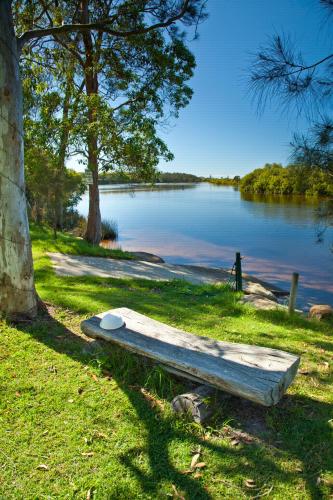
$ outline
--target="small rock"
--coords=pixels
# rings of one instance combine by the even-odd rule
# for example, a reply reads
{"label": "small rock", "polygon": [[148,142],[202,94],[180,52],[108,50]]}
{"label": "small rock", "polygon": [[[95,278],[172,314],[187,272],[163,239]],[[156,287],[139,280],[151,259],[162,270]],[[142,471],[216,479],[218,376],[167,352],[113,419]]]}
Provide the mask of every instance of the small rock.
{"label": "small rock", "polygon": [[277,298],[276,297],[271,291],[267,289],[263,286],[261,284],[252,282],[248,282],[243,291],[247,294],[256,295],[261,296],[270,300],[277,302]]}
{"label": "small rock", "polygon": [[312,306],[309,312],[309,317],[311,318],[315,318],[319,320],[325,319],[333,316],[333,308],[329,305],[315,305],[313,306]]}
{"label": "small rock", "polygon": [[258,309],[265,310],[272,310],[277,309],[282,307],[274,301],[271,300],[260,295],[250,294],[251,295],[246,295],[240,300],[244,303],[251,305],[256,308]]}
{"label": "small rock", "polygon": [[163,263],[165,262],[162,258],[158,256],[147,252],[141,251],[134,251],[130,253],[138,260],[147,262],[158,263]]}

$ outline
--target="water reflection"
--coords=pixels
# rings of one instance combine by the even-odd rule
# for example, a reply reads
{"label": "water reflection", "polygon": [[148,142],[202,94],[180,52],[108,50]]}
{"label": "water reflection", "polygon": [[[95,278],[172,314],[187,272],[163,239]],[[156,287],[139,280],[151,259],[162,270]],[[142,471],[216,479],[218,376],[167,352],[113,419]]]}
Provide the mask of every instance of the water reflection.
{"label": "water reflection", "polygon": [[100,185],[100,192],[104,194],[107,193],[111,193],[115,194],[120,193],[127,193],[129,194],[137,192],[165,191],[170,190],[178,190],[193,189],[197,187],[197,183],[164,183],[152,184],[140,183],[142,184],[108,185]]}
{"label": "water reflection", "polygon": [[248,193],[240,192],[241,199],[247,201],[259,203],[265,203],[294,206],[309,206],[311,207],[316,206],[322,201],[326,201],[320,199],[316,197],[307,197],[299,195],[273,195],[271,194],[267,195],[256,193]]}
{"label": "water reflection", "polygon": [[317,198],[313,198],[300,196],[291,196],[265,195],[244,193],[240,193],[241,199],[244,203],[244,208],[249,211],[255,216],[259,215],[270,218],[284,218],[287,222],[316,223],[317,221],[316,212],[322,201]]}

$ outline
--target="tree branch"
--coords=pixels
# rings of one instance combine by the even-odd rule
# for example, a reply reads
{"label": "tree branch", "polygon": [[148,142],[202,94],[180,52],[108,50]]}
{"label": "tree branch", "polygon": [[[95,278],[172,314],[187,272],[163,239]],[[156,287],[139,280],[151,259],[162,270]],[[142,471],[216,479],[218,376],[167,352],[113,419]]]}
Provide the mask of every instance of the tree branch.
{"label": "tree branch", "polygon": [[183,17],[187,10],[190,0],[183,0],[183,5],[178,14],[176,14],[165,21],[156,23],[144,28],[139,28],[126,31],[121,31],[115,30],[109,27],[115,20],[115,16],[95,23],[79,24],[67,24],[60,26],[56,26],[40,29],[35,29],[27,31],[17,38],[18,50],[21,51],[24,44],[33,39],[40,38],[50,35],[54,36],[72,32],[101,31],[108,33],[116,37],[121,37],[125,38],[131,36],[144,34],[154,30],[167,27]]}
{"label": "tree branch", "polygon": [[284,77],[291,76],[295,74],[313,69],[318,66],[333,58],[333,54],[331,54],[314,63],[308,66],[304,66],[287,63],[285,64],[294,67],[298,68],[294,70],[278,76],[280,77]]}
{"label": "tree branch", "polygon": [[144,89],[143,89],[133,98],[131,98],[112,108],[112,112],[118,111],[120,109],[130,104],[132,104],[141,100],[142,99],[144,99]]}

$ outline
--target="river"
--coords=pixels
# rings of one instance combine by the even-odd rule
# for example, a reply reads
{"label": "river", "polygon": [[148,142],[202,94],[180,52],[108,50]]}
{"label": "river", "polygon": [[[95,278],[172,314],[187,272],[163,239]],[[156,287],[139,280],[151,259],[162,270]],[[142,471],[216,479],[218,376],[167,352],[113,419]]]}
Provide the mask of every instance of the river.
{"label": "river", "polygon": [[[244,195],[232,187],[217,186],[206,183],[185,185],[164,185],[151,189],[146,186],[132,187],[117,185],[100,186],[100,197],[102,218],[112,218],[118,223],[119,245],[126,250],[139,250],[155,253],[171,263],[199,264],[209,266],[231,268],[234,261],[235,252],[240,251],[243,257],[243,270],[288,290],[292,272],[300,272],[299,304],[303,306],[314,303],[333,303],[333,230],[328,228],[321,242],[318,242],[315,210],[318,206],[318,201],[301,197],[268,197]],[[88,196],[84,195],[78,207],[80,213],[88,215]]]}

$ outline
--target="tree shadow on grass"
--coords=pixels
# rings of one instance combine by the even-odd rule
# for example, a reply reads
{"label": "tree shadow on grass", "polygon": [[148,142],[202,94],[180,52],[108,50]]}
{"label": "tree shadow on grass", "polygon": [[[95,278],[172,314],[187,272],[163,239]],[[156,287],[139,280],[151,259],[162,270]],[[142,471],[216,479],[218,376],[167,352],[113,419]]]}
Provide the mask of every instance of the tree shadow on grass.
{"label": "tree shadow on grass", "polygon": [[317,341],[315,342],[311,342],[312,344],[313,345],[319,349],[324,349],[322,350],[333,352],[333,341],[331,342],[327,342]]}
{"label": "tree shadow on grass", "polygon": [[[156,282],[140,279],[124,279],[85,277],[77,278],[67,277],[59,279],[55,278],[43,283],[40,287],[41,294],[53,303],[57,303],[61,307],[72,309],[84,314],[93,311],[104,310],[120,307],[128,307],[148,316],[162,317],[169,323],[181,320],[188,329],[193,324],[200,327],[200,322],[203,321],[204,328],[215,327],[217,321],[210,319],[211,308],[218,308],[220,318],[241,316],[243,312],[243,307],[237,300],[236,296],[226,287],[216,287],[211,285],[203,286],[192,285],[180,280],[176,280],[168,282]],[[38,278],[45,282],[43,274],[47,271],[38,271]]]}
{"label": "tree shadow on grass", "polygon": [[[210,499],[214,497],[200,479],[195,479],[192,474],[184,474],[173,465],[170,455],[170,445],[175,442],[184,440],[194,447],[201,445],[203,449],[210,449],[215,458],[214,466],[215,470],[212,481],[224,483],[227,488],[238,488],[240,496],[245,496],[247,492],[239,482],[239,477],[255,477],[258,484],[266,485],[270,478],[273,483],[291,483],[299,473],[282,469],[277,463],[287,455],[302,462],[302,474],[312,499],[322,498],[320,487],[316,482],[318,475],[327,465],[330,459],[330,430],[327,424],[331,410],[328,404],[303,396],[286,396],[275,408],[263,408],[234,397],[228,397],[214,420],[214,428],[211,439],[205,439],[205,432],[177,420],[174,416],[161,414],[159,409],[151,404],[136,387],[145,385],[148,391],[157,392],[157,396],[166,397],[161,388],[156,388],[152,378],[147,383],[149,373],[153,370],[152,365],[143,363],[143,359],[130,354],[103,341],[94,341],[82,335],[74,333],[50,315],[43,314],[35,323],[24,325],[21,329],[52,349],[86,365],[93,359],[98,359],[129,399],[140,421],[144,423],[147,435],[144,451],[147,455],[150,467],[149,471],[141,469],[135,463],[136,449],[128,452],[119,459],[138,480],[145,494],[158,498],[162,481],[173,484],[181,497],[193,499]],[[233,448],[224,439],[223,426],[226,416],[234,421],[239,429],[249,432],[256,437],[250,445],[241,444]],[[260,428],[249,427],[249,421],[270,423],[270,428]],[[177,390],[181,391],[182,385],[177,384]]]}

